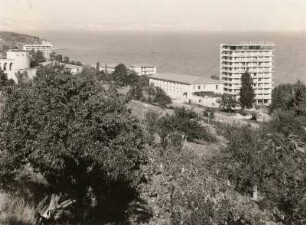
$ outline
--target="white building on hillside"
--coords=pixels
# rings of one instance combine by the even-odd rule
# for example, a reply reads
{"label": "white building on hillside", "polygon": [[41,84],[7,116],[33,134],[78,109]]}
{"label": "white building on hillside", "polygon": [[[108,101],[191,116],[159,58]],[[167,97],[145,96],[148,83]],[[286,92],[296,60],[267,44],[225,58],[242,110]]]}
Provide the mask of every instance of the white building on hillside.
{"label": "white building on hillside", "polygon": [[28,51],[32,51],[32,50],[36,52],[39,51],[41,51],[46,59],[48,60],[50,59],[50,55],[53,50],[54,50],[54,46],[53,43],[45,40],[43,40],[41,44],[35,43],[37,44],[28,44],[23,46],[23,50]]}
{"label": "white building on hillside", "polygon": [[139,75],[155,75],[157,73],[157,69],[156,66],[145,64],[137,64],[129,66],[129,69],[134,71]]}
{"label": "white building on hillside", "polygon": [[[120,63],[115,64],[117,63],[105,63],[107,64],[103,64],[99,65],[99,71],[103,71],[105,73],[110,74],[114,72],[115,71],[115,67]],[[96,66],[92,66],[95,68],[96,68]]]}
{"label": "white building on hillside", "polygon": [[[159,87],[164,90],[166,94],[170,96],[173,99],[178,100],[184,102],[194,103],[212,107],[217,107],[218,105],[217,101],[223,93],[223,82],[219,80],[215,80],[207,78],[195,76],[181,74],[169,73],[164,74],[159,74],[153,75],[149,77],[149,84]],[[202,97],[197,96],[195,93],[202,93]]]}
{"label": "white building on hillside", "polygon": [[33,74],[33,70],[34,69],[30,70],[30,57],[29,53],[25,51],[15,50],[8,50],[6,53],[6,57],[0,59],[0,69],[6,73],[8,78],[9,79],[13,79],[17,84],[18,80],[17,77],[17,73],[21,73],[29,71],[31,73],[31,77]]}
{"label": "white building on hillside", "polygon": [[255,94],[255,104],[263,104],[267,105],[271,103],[272,96],[272,84],[273,64],[275,45],[272,43],[261,43],[251,42],[253,43],[229,44],[221,44],[220,51],[220,78],[224,83],[224,93],[230,94],[238,96],[240,92],[241,84],[241,78],[242,74],[248,71],[253,79]]}
{"label": "white building on hillside", "polygon": [[48,66],[59,65],[57,66],[62,66],[64,70],[68,71],[69,72],[73,75],[74,75],[78,74],[82,72],[84,68],[84,66],[82,66],[70,64],[60,62],[53,60],[55,61],[49,61],[40,63],[40,66],[44,67]]}

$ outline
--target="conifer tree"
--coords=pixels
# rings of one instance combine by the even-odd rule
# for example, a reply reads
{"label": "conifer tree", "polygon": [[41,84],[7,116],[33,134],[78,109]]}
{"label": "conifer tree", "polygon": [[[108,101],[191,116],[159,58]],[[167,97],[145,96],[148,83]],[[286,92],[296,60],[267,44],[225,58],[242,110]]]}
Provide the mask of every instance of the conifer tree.
{"label": "conifer tree", "polygon": [[253,86],[253,82],[250,74],[247,70],[243,75],[242,73],[241,81],[240,98],[240,102],[242,109],[249,108],[251,108],[255,97]]}

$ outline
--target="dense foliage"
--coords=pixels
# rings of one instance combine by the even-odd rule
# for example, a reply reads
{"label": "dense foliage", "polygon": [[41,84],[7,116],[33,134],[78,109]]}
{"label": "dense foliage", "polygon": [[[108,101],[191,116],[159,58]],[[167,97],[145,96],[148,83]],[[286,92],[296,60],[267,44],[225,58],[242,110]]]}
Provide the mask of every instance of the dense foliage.
{"label": "dense foliage", "polygon": [[272,94],[272,102],[270,106],[270,111],[278,110],[287,111],[293,111],[298,115],[306,115],[306,86],[300,81],[296,82],[298,83],[292,84],[282,84],[274,88]]}
{"label": "dense foliage", "polygon": [[165,149],[170,146],[182,146],[182,141],[186,140],[194,142],[199,142],[203,141],[212,142],[216,140],[214,136],[204,127],[201,125],[199,116],[193,111],[188,109],[184,108],[175,108],[172,115],[167,114],[155,122],[157,125],[153,126],[153,120],[151,126],[157,128],[156,129],[157,133],[161,139],[161,144]]}
{"label": "dense foliage", "polygon": [[253,82],[250,74],[247,70],[241,77],[241,82],[240,97],[239,99],[242,109],[247,108],[252,108],[252,105],[254,101],[255,96],[253,86]]}
{"label": "dense foliage", "polygon": [[150,103],[154,103],[157,104],[163,108],[165,107],[172,102],[170,97],[159,87],[153,86],[149,86],[148,91],[148,97],[147,101]]}
{"label": "dense foliage", "polygon": [[235,97],[235,96],[227,94],[223,94],[221,97],[220,101],[219,102],[221,110],[228,112],[232,112],[236,106],[237,104]]}
{"label": "dense foliage", "polygon": [[14,80],[10,79],[9,80],[6,73],[4,73],[0,68],[0,91],[3,91],[7,88],[5,87],[11,86],[15,84]]}
{"label": "dense foliage", "polygon": [[125,100],[116,93],[104,90],[101,84],[95,80],[93,76],[82,75],[73,76],[64,72],[59,68],[49,68],[35,80],[32,85],[18,86],[7,93],[7,100],[1,116],[1,174],[8,177],[24,165],[29,165],[42,174],[48,182],[53,193],[62,193],[73,199],[77,200],[77,219],[95,218],[104,221],[116,221],[125,220],[127,216],[125,212],[128,203],[137,197],[136,185],[141,178],[140,166],[146,162],[145,143],[143,132],[137,121],[130,116],[125,107]]}
{"label": "dense foliage", "polygon": [[[306,177],[306,166],[305,147],[297,135],[293,135],[292,131],[286,132],[290,129],[297,132],[301,132],[301,128],[294,128],[291,126],[301,126],[297,122],[288,124],[284,122],[285,118],[281,115],[276,118],[263,129],[255,130],[248,127],[230,127],[228,133],[229,145],[222,151],[223,173],[232,181],[232,185],[241,193],[252,194],[255,200],[259,200],[262,207],[268,210],[272,210],[276,220],[286,222],[286,224],[296,224],[302,222],[306,219],[304,210],[306,202],[304,197],[305,193]],[[286,128],[281,128],[281,124],[285,124]],[[290,117],[294,120],[296,118]]]}
{"label": "dense foliage", "polygon": [[46,59],[43,54],[42,51],[38,51],[40,50],[36,51],[32,50],[30,53],[31,57],[31,67],[35,67],[40,65],[39,64],[46,61]]}
{"label": "dense foliage", "polygon": [[121,86],[135,85],[138,83],[139,77],[134,71],[130,71],[124,64],[120,64],[115,67],[115,71],[111,74],[111,80],[113,80],[116,85]]}
{"label": "dense foliage", "polygon": [[263,224],[263,221],[267,221],[270,217],[269,213],[261,211],[257,205],[246,197],[240,195],[228,187],[225,181],[217,179],[210,174],[210,167],[205,160],[197,155],[194,151],[187,148],[184,148],[179,151],[173,148],[168,148],[166,152],[159,148],[155,148],[150,151],[151,159],[147,173],[151,178],[148,184],[145,184],[142,190],[148,196],[150,196],[150,205],[154,211],[152,222],[154,224],[216,224],[220,225],[249,224]]}

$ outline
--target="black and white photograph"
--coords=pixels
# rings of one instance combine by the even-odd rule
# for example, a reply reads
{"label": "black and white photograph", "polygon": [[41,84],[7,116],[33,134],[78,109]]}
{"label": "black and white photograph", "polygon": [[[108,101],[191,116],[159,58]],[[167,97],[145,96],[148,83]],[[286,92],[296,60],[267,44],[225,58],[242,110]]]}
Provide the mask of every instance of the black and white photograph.
{"label": "black and white photograph", "polygon": [[0,225],[306,225],[306,0],[0,0]]}

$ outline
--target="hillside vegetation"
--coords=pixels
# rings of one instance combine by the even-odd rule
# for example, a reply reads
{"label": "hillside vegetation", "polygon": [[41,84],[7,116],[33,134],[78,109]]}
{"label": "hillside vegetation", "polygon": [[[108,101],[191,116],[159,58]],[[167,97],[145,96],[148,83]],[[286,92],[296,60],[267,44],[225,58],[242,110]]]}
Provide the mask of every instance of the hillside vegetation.
{"label": "hillside vegetation", "polygon": [[[306,86],[299,82],[287,88],[280,86],[274,90],[270,122],[260,123],[257,127],[219,123],[213,120],[207,125],[204,120],[205,112],[200,113],[188,108],[171,106],[167,94],[148,85],[147,78],[141,78],[127,70],[124,65],[120,65],[112,75],[100,73],[93,69],[87,69],[77,75],[73,75],[59,66],[41,67],[32,83],[1,84],[5,99],[0,120],[0,207],[0,224],[33,224],[35,220],[34,215],[41,215],[50,224],[74,224],[81,222],[103,224],[181,224],[249,225],[275,223],[288,225],[299,224],[306,224],[306,150],[305,146],[306,122]],[[68,202],[72,206],[65,208],[55,209]],[[47,208],[51,208],[50,216],[46,216]]]}
{"label": "hillside vegetation", "polygon": [[11,48],[21,48],[23,45],[31,43],[40,43],[41,41],[42,40],[38,37],[32,36],[26,34],[22,34],[13,32],[0,31],[0,51]]}

